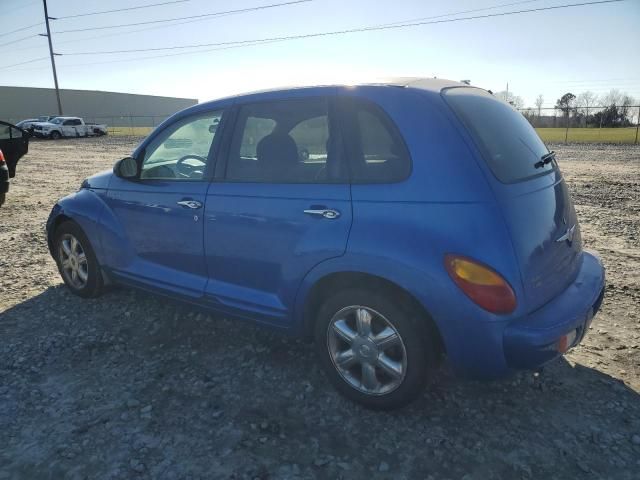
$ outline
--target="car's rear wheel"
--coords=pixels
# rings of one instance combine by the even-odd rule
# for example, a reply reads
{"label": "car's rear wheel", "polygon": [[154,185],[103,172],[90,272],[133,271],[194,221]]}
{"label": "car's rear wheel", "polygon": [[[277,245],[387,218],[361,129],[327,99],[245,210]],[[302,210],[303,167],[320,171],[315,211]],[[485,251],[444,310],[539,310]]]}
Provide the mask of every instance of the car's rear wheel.
{"label": "car's rear wheel", "polygon": [[376,292],[359,289],[347,289],[328,298],[320,308],[315,330],[316,347],[323,367],[332,383],[344,396],[369,408],[378,409],[391,409],[403,406],[414,400],[425,387],[430,369],[434,365],[436,356],[435,341],[429,334],[423,319],[393,298]]}
{"label": "car's rear wheel", "polygon": [[74,222],[66,221],[55,230],[54,253],[58,268],[64,282],[73,293],[85,298],[94,297],[100,294],[103,286],[101,270],[97,261],[92,247],[88,239],[80,227]]}
{"label": "car's rear wheel", "polygon": [[50,138],[53,140],[57,140],[61,138],[61,136],[60,132],[56,131],[54,131],[50,134]]}

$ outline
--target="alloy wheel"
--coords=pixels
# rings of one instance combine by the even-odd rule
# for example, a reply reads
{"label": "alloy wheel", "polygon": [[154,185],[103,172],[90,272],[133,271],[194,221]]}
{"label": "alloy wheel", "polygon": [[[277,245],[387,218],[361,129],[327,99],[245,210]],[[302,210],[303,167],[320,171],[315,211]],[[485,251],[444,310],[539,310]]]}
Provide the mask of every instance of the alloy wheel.
{"label": "alloy wheel", "polygon": [[327,347],[334,366],[342,378],[352,387],[363,393],[371,395],[382,395],[390,393],[399,387],[405,378],[407,367],[407,356],[405,346],[398,331],[391,321],[378,312],[366,306],[350,306],[340,310],[332,317],[327,330]]}
{"label": "alloy wheel", "polygon": [[60,263],[63,274],[68,283],[76,289],[82,289],[87,285],[88,277],[88,264],[86,254],[81,244],[76,237],[69,233],[65,233],[60,239],[58,253]]}

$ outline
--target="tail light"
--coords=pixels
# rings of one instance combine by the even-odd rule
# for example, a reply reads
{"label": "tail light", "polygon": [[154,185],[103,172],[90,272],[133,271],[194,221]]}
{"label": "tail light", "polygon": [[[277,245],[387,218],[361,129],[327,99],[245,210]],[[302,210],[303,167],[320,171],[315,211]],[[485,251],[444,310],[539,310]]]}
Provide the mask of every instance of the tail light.
{"label": "tail light", "polygon": [[5,160],[2,150],[0,150],[0,166],[5,165]]}
{"label": "tail light", "polygon": [[516,307],[516,298],[512,288],[504,278],[492,269],[480,263],[466,257],[450,254],[445,256],[445,267],[451,278],[464,293],[475,303],[487,311],[498,314],[506,314],[512,312]]}

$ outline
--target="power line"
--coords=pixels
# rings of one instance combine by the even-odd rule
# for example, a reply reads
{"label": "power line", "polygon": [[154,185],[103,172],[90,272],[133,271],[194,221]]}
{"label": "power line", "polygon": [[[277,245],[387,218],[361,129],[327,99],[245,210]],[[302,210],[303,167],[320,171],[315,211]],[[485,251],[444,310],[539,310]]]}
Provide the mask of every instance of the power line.
{"label": "power line", "polygon": [[535,3],[541,0],[525,0],[503,4],[480,8],[467,10],[458,12],[455,14],[442,14],[438,15],[406,20],[383,24],[379,26],[389,26],[418,21],[427,20],[445,17],[453,15],[458,15],[470,13],[474,13],[499,8],[524,4],[531,3]]}
{"label": "power line", "polygon": [[[214,18],[204,18],[192,20],[182,21],[177,20],[173,23],[169,25],[156,25],[144,28],[136,29],[124,32],[116,32],[100,35],[96,35],[57,42],[56,45],[82,42],[95,39],[108,38],[108,37],[129,35],[141,32],[159,29],[187,24],[218,19],[227,16],[237,15],[240,13],[228,13],[230,14],[221,15]],[[40,47],[24,47],[10,50],[13,52],[28,50],[32,50]]]}
{"label": "power line", "polygon": [[188,52],[184,52],[168,54],[163,54],[159,55],[138,57],[133,58],[95,62],[91,62],[79,64],[62,65],[66,68],[73,67],[83,67],[93,65],[99,65],[115,63],[121,63],[138,61],[151,59],[172,57],[190,55],[202,53],[240,48],[244,48],[246,47],[261,44],[275,43],[279,41],[260,41],[250,45],[245,44],[241,45],[236,45],[213,48]]}
{"label": "power line", "polygon": [[7,42],[3,44],[0,44],[0,48],[1,47],[8,45],[9,45],[20,42],[27,39],[32,38],[38,37],[38,35],[28,35],[30,36],[23,37]]}
{"label": "power line", "polygon": [[[106,38],[116,36],[128,35],[167,27],[164,25],[157,25],[150,27],[132,30],[125,32],[108,33],[103,35],[97,35],[58,42],[57,45],[73,43],[96,39]],[[432,19],[458,15],[480,11],[488,10],[510,6],[527,3],[533,3],[541,0],[524,0],[526,1],[513,2],[495,5],[478,9],[468,10],[453,12],[415,19],[409,21]],[[211,18],[203,18],[199,19],[183,21],[176,20],[169,26],[176,26],[185,24],[211,20]],[[17,51],[32,50],[40,47],[22,47],[24,48],[12,49],[12,52]],[[406,21],[379,25],[380,26],[392,25],[402,23],[406,23]],[[223,16],[238,14],[238,12],[232,12]]]}
{"label": "power line", "polygon": [[363,32],[389,30],[436,24],[464,21],[507,16],[528,13],[561,9],[583,6],[614,3],[622,2],[627,0],[598,0],[600,1],[585,2],[513,11],[449,19],[413,22],[395,25],[372,26],[325,32],[314,33],[246,40],[233,41],[199,44],[183,45],[167,47],[105,51],[79,52],[73,52],[62,54],[67,56],[88,55],[113,54],[184,49],[216,46],[239,45],[259,42],[280,41],[285,41],[329,36]]}
{"label": "power line", "polygon": [[104,11],[92,12],[61,17],[58,17],[54,20],[62,20],[81,17],[98,15],[133,10],[144,9],[154,7],[187,2],[192,0],[173,0],[160,3],[151,4],[131,7]]}
{"label": "power line", "polygon": [[22,65],[32,63],[40,61],[49,59],[49,56],[45,57],[43,57],[18,63],[13,64],[9,65],[3,66],[3,68],[7,68]]}
{"label": "power line", "polygon": [[8,35],[15,33],[32,28],[43,24],[43,22],[38,22],[38,23],[27,26],[20,28],[7,32],[5,32],[0,34],[0,37]]}
{"label": "power line", "polygon": [[56,34],[72,33],[77,32],[100,30],[152,24],[171,22],[176,20],[197,19],[207,17],[216,17],[233,13],[242,13],[255,11],[310,2],[314,0],[293,0],[287,2],[233,10],[191,16],[141,22],[126,24],[112,25],[97,27],[75,29],[56,31]]}
{"label": "power line", "polygon": [[[105,38],[132,34],[166,27],[163,25],[155,25],[150,27],[132,30],[127,32],[108,33],[103,35],[97,35],[59,42],[56,45],[71,43],[82,42],[89,40]],[[540,0],[527,0],[523,1],[494,5],[490,7],[486,7],[481,9],[467,10],[447,13],[429,17],[424,17],[416,20],[421,20],[435,18],[439,18],[458,15],[476,11],[494,9],[518,4],[535,2]],[[180,21],[177,18],[171,26],[175,26],[202,21],[210,20],[210,18],[203,18],[194,20]],[[32,50],[40,47],[34,46],[29,47],[24,47],[16,49],[12,49],[12,52],[28,50]],[[219,16],[229,16],[242,12],[232,12]],[[94,62],[90,64],[116,63],[112,61],[107,62]],[[142,57],[141,59],[150,58],[159,58],[165,56]],[[274,42],[257,42],[257,44],[264,43],[276,43]],[[191,0],[182,0],[186,2]],[[204,50],[206,52],[213,50]],[[393,22],[396,23],[403,23],[401,22]]]}
{"label": "power line", "polygon": [[[80,67],[88,65],[95,65],[127,62],[195,54],[204,53],[235,48],[241,48],[274,43],[312,36],[314,37],[346,33],[389,29],[385,27],[366,27],[335,32],[326,32],[314,34],[251,40],[245,40],[233,42],[222,42],[215,44],[205,44],[199,45],[171,47],[158,49],[138,49],[129,51],[107,52],[91,52],[91,54],[98,53],[127,53],[140,51],[159,50],[164,50],[178,48],[202,48],[210,46],[214,46],[219,47],[187,52],[138,57],[132,58],[79,64],[63,65],[65,67]],[[454,21],[478,19],[496,16],[502,16],[536,11],[596,4],[607,3],[612,3],[625,0],[609,0],[605,1],[589,2],[575,4],[571,4],[520,11],[506,12],[495,14],[461,18],[435,22],[424,22],[404,24],[397,27],[408,27],[427,24],[442,23],[449,21]],[[462,12],[453,12],[448,14],[440,15],[438,17],[446,15],[450,16],[464,13]],[[39,68],[28,68],[18,69],[19,70],[33,70]],[[495,6],[486,8],[496,8],[507,5],[497,5]],[[79,55],[85,53],[76,53]]]}

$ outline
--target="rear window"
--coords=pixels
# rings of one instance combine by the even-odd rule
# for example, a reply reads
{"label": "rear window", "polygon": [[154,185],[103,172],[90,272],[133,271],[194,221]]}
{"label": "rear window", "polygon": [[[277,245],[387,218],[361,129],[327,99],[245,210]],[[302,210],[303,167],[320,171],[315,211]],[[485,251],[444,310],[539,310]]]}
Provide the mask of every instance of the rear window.
{"label": "rear window", "polygon": [[496,177],[504,183],[512,183],[552,171],[556,166],[555,160],[547,164],[539,161],[549,151],[536,132],[523,115],[506,103],[497,99],[487,92],[479,89],[462,87],[448,89],[443,93],[446,101],[466,126],[481,150],[486,161]]}

